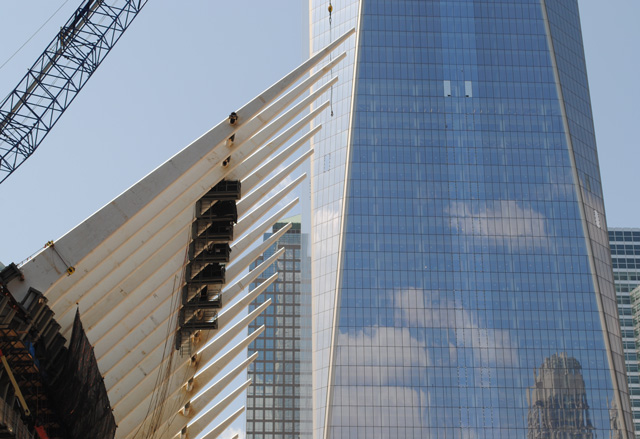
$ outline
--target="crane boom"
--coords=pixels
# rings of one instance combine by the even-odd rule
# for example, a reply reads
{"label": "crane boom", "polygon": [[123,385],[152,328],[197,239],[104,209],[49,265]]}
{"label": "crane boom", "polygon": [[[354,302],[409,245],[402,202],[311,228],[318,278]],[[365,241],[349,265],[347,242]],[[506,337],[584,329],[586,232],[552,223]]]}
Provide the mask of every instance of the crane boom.
{"label": "crane boom", "polygon": [[0,105],[0,183],[7,179],[36,149],[140,11],[149,0],[84,0],[16,87]]}

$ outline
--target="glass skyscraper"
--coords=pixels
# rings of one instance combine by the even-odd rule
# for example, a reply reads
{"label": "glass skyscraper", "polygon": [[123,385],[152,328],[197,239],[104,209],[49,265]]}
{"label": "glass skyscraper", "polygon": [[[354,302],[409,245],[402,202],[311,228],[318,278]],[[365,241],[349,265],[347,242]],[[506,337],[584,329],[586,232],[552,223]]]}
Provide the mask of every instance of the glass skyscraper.
{"label": "glass skyscraper", "polygon": [[633,294],[634,290],[640,285],[640,228],[609,228],[609,235],[616,292],[617,296],[621,333],[625,358],[635,433],[635,438],[640,438],[640,359],[638,355],[638,343],[637,338],[640,333],[638,323],[640,303],[638,293]]}
{"label": "glass skyscraper", "polygon": [[348,56],[334,72],[341,80],[331,91],[333,106],[321,118],[324,128],[313,140],[315,150],[312,166],[313,273],[314,431],[316,439],[438,438],[443,439],[632,438],[632,425],[603,202],[577,4],[577,0],[336,0],[330,16],[328,1],[310,0],[311,53],[354,26],[358,33],[344,46]]}

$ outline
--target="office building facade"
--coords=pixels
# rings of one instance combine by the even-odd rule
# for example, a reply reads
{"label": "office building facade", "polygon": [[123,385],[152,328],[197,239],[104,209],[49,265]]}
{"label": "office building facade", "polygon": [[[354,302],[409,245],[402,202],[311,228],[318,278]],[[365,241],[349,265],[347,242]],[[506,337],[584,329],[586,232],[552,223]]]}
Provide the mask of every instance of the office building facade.
{"label": "office building facade", "polygon": [[265,331],[248,347],[249,355],[258,352],[256,360],[248,367],[248,377],[252,379],[252,385],[247,390],[246,435],[247,439],[302,439],[311,437],[310,360],[310,302],[303,292],[303,274],[307,265],[304,259],[300,215],[275,224],[271,232],[264,235],[265,241],[289,223],[293,224],[263,256],[252,264],[256,266],[280,249],[285,249],[284,256],[271,267],[262,273],[250,287],[254,289],[277,272],[278,278],[249,307],[250,312],[269,299],[273,301],[271,306],[249,326],[251,331],[265,325]]}
{"label": "office building facade", "polygon": [[622,338],[633,417],[636,438],[640,438],[640,378],[637,337],[638,331],[638,309],[640,305],[638,294],[633,294],[634,290],[640,285],[640,228],[609,228],[609,235],[615,284]]}
{"label": "office building facade", "polygon": [[539,438],[631,438],[632,425],[590,104],[577,2],[573,0],[462,1],[370,0],[335,2],[330,14],[327,1],[310,0],[310,28],[312,53],[352,26],[358,34],[344,45],[348,57],[337,71],[341,82],[331,91],[333,105],[321,118],[324,129],[313,141],[312,188],[313,251],[314,434],[317,439],[367,438],[510,439]]}

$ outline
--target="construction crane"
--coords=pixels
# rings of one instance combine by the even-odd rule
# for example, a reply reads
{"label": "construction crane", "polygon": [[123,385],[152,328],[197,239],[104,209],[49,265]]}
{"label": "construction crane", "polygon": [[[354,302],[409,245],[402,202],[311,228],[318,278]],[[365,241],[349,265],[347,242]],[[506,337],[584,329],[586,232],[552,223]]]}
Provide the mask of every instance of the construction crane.
{"label": "construction crane", "polygon": [[0,105],[0,183],[7,179],[36,149],[134,19],[148,0],[85,0],[66,23],[16,87]]}

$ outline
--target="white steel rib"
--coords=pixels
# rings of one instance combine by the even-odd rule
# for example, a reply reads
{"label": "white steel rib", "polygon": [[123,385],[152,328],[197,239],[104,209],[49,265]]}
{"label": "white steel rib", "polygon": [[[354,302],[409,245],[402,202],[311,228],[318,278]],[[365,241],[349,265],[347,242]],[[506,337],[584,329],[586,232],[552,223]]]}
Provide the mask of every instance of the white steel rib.
{"label": "white steel rib", "polygon": [[[224,432],[245,410],[244,406],[243,406],[203,436],[201,439],[217,439],[220,434]],[[195,437],[198,435],[193,432],[189,431],[191,437]],[[185,431],[185,439],[189,436],[186,435],[186,428]],[[175,435],[181,438],[182,439],[182,436]]]}
{"label": "white steel rib", "polygon": [[175,434],[171,433],[177,430],[182,432],[186,427],[188,436],[195,437],[204,430],[204,428],[235,400],[241,394],[242,394],[251,383],[251,380],[248,380],[239,387],[212,407],[208,408],[205,400],[208,396],[206,392],[199,398],[191,402],[182,409],[165,428],[166,428],[160,439],[171,439]]}
{"label": "white steel rib", "polygon": [[[184,247],[172,247],[167,245],[167,241],[178,234],[184,243],[188,240],[189,226],[193,216],[193,208],[191,204],[190,207],[184,209],[178,216],[173,218],[161,231],[150,238],[128,255],[123,254],[120,263],[96,284],[92,284],[84,279],[68,289],[65,298],[52,303],[51,307],[59,316],[59,322],[63,328],[70,327],[73,320],[76,304],[81,305],[81,310],[89,309],[100,301],[107,301],[103,309],[110,309],[115,305],[108,300],[120,300],[128,291],[122,283],[136,268],[146,263],[145,267],[158,258],[164,260],[170,254],[175,255],[176,251],[184,257]],[[296,125],[286,132],[293,132],[300,129],[304,125]],[[274,146],[270,144],[263,147],[276,149],[280,144]],[[181,266],[182,262],[178,259],[175,263],[177,269]],[[242,233],[245,228],[241,228],[237,233]],[[159,275],[168,273],[164,269]],[[253,145],[245,144],[246,149]],[[135,275],[134,282],[140,277]],[[105,294],[105,289],[110,292]],[[88,322],[90,326],[94,322]],[[284,196],[285,192],[280,196]]]}
{"label": "white steel rib", "polygon": [[[213,128],[19,268],[25,278],[9,281],[8,288],[19,302],[33,288],[43,293],[63,334],[69,340],[76,309],[95,354],[117,425],[116,438],[135,438],[138,433],[156,431],[163,438],[203,435],[205,439],[219,436],[244,410],[243,406],[207,432],[208,426],[228,407],[232,407],[249,382],[234,388],[228,385],[244,372],[257,355],[243,358],[247,346],[264,331],[264,326],[248,335],[242,333],[272,303],[269,298],[243,317],[250,304],[278,278],[276,273],[248,294],[246,289],[285,252],[282,248],[260,263],[253,271],[245,273],[249,265],[263,255],[292,225],[285,226],[261,244],[255,243],[299,201],[286,199],[307,176],[293,174],[313,153],[308,142],[322,127],[309,128],[310,122],[329,106],[326,96],[338,79],[326,76],[347,56],[342,52],[320,68],[320,63],[355,32],[350,30]],[[207,237],[221,217],[206,217],[229,207],[229,199],[215,194],[220,182],[236,183],[240,188],[233,209],[233,234],[225,241]],[[208,261],[203,254],[228,243],[226,260]],[[210,267],[222,267],[220,279],[211,274]],[[185,343],[195,354],[181,354]],[[208,402],[216,397],[222,398],[214,407]],[[161,386],[164,399],[156,397]],[[177,413],[176,407],[183,407],[182,414]],[[322,86],[310,89],[322,80]]]}
{"label": "white steel rib", "polygon": [[242,394],[251,383],[251,380],[247,380],[240,386],[212,407],[207,407],[209,402],[212,398],[208,394],[208,389],[196,399],[190,401],[167,423],[162,425],[159,431],[166,431],[161,437],[169,439],[175,435],[173,432],[182,430],[189,425],[189,435],[195,437],[194,431],[201,430],[206,426],[235,400],[241,394]]}
{"label": "white steel rib", "polygon": [[[167,407],[176,407],[180,410],[192,400],[198,399],[202,399],[203,389],[200,384],[204,382],[206,385],[210,385],[210,381],[227,365],[241,354],[253,340],[263,332],[265,326],[263,326],[255,331],[213,363],[207,366],[202,373],[190,379],[188,383],[177,390],[167,397]],[[258,357],[258,353],[254,353],[249,357],[238,365],[231,371],[206,389],[206,398],[213,400],[236,378]],[[122,422],[119,426],[122,435],[126,432],[131,432],[128,437],[133,435],[137,426],[130,423],[134,416],[124,418]],[[174,413],[169,413],[165,420],[158,426],[158,431],[166,430],[168,421],[179,415],[177,411]],[[195,417],[200,409],[196,406],[189,416],[190,419]],[[183,424],[180,428],[184,428]]]}
{"label": "white steel rib", "polygon": [[[189,379],[198,373],[197,365],[207,365],[215,356],[221,350],[253,321],[272,302],[268,299],[266,302],[228,330],[217,336],[197,354],[194,362],[184,362],[177,367],[173,375],[178,378],[189,377],[182,382],[175,381],[171,383],[170,394],[187,385]],[[128,421],[134,428],[144,421],[155,384],[155,377],[150,375],[135,386],[136,392],[130,392],[121,400],[112,405],[116,419],[120,419],[119,426],[121,430]]]}
{"label": "white steel rib", "polygon": [[[124,350],[124,353],[117,357],[118,363],[104,372],[104,381],[112,403],[117,402],[119,395],[125,394],[133,387],[132,383],[138,382],[150,373],[160,367],[161,361],[164,351],[164,343],[166,336],[167,326],[170,322],[170,317],[143,340],[139,342],[130,350]],[[241,300],[231,305],[220,315],[218,331],[222,329],[256,297],[264,291],[268,285],[266,281]],[[269,265],[282,255],[284,251],[278,251],[271,260]],[[103,359],[99,359],[99,366],[104,360],[105,366],[112,364]],[[252,298],[243,306],[237,305],[248,298]],[[125,383],[121,382],[126,378]]]}
{"label": "white steel rib", "polygon": [[[160,290],[156,288],[145,289],[143,285],[132,293],[153,291],[148,299],[135,300],[135,302],[142,301],[138,307],[131,309],[131,301],[121,303],[111,311],[112,317],[120,322],[117,326],[110,325],[108,320],[104,319],[94,328],[88,331],[91,339],[95,339],[95,352],[98,359],[117,342],[122,341],[127,334],[132,332],[133,328],[142,324],[147,320],[151,320],[151,324],[156,326],[168,315],[171,304],[170,297],[171,288]],[[268,219],[238,240],[231,248],[231,254],[241,255],[244,251],[292,208],[297,202],[297,198],[277,212]],[[259,266],[248,276],[251,280],[236,284],[223,290],[227,302],[243,289],[260,273],[269,266],[263,263]],[[157,300],[163,302],[155,309],[145,314],[149,307],[145,305],[147,300]],[[167,294],[160,294],[161,290]],[[177,271],[174,275],[180,274]]]}
{"label": "white steel rib", "polygon": [[[127,355],[141,340],[152,332],[156,333],[155,344],[150,344],[151,339],[145,339],[145,343],[141,348],[148,352],[154,347],[163,342],[164,338],[162,331],[166,331],[166,325],[169,321],[167,317],[171,315],[171,306],[170,293],[174,287],[171,281],[165,290],[166,295],[160,295],[157,289],[142,304],[143,311],[131,311],[128,315],[121,317],[123,322],[131,321],[134,326],[129,332],[122,335],[123,330],[120,324],[114,327],[109,327],[110,331],[115,331],[120,334],[115,352],[108,352],[109,357],[123,359],[123,355]],[[110,337],[102,336],[96,340],[96,356],[99,361],[104,361],[105,369],[103,373],[107,374],[113,364],[102,355],[108,351],[104,348],[106,343],[113,342],[115,338],[112,333]],[[157,301],[162,301],[153,311],[152,316],[148,319],[144,313],[144,304],[154,303]],[[254,260],[263,252],[253,249],[244,258]],[[268,267],[269,263],[257,267],[261,272]],[[227,276],[227,282],[233,281],[233,277]],[[225,300],[230,301],[234,297],[226,296]],[[164,316],[166,320],[158,320]],[[118,347],[121,353],[117,353]],[[92,331],[87,333],[93,335]],[[138,324],[135,324],[137,318]]]}
{"label": "white steel rib", "polygon": [[[153,274],[146,277],[151,281],[166,282],[167,278],[159,279],[155,277],[174,273],[182,267],[185,247],[180,245],[180,239],[183,243],[187,238],[189,224],[193,216],[193,207],[184,210],[159,232],[141,245],[129,256],[122,255],[121,262],[100,281],[92,287],[86,278],[69,288],[63,301],[54,302],[51,306],[54,311],[60,315],[59,322],[63,328],[70,328],[75,311],[76,304],[80,304],[81,310],[86,310],[101,318],[106,318],[102,310],[114,308],[131,290],[131,281],[136,287],[138,279],[145,276],[137,273],[137,270],[157,270]],[[165,261],[171,254],[173,270],[165,268],[158,270],[156,260]],[[282,197],[294,187],[290,186],[283,192],[275,196],[272,200]],[[86,324],[90,330],[96,322],[90,316]],[[297,124],[286,132],[291,132],[298,130],[304,126]],[[247,228],[243,225],[246,221],[239,225],[238,233],[242,233]],[[275,149],[274,142],[270,142],[264,149]],[[99,306],[98,311],[93,311],[97,303]],[[293,144],[299,147],[303,144],[297,142]],[[253,203],[259,200],[252,198]],[[247,149],[252,145],[246,145]]]}
{"label": "white steel rib", "polygon": [[232,281],[254,262],[260,254],[264,253],[270,246],[277,242],[279,238],[291,228],[293,224],[289,223],[287,225],[262,242],[250,252],[230,265],[226,271],[227,281]]}
{"label": "white steel rib", "polygon": [[281,218],[299,202],[297,198],[286,205],[259,225],[254,227],[247,233],[242,236],[242,238],[238,239],[231,248],[232,254],[237,251],[240,255],[261,237]]}
{"label": "white steel rib", "polygon": [[[232,126],[225,120],[219,124],[139,182],[56,242],[57,249],[71,265],[91,271],[94,265],[130,237],[126,232],[108,248],[103,248],[99,256],[95,254],[98,246],[127,223],[130,230],[139,230],[147,221],[162,210],[163,202],[169,201],[171,193],[166,197],[162,197],[163,193],[199,162],[207,159],[207,154],[212,148],[230,137],[248,121],[257,115],[287,89],[301,78],[351,36],[356,30],[351,29],[268,89],[236,112],[238,116],[238,122]],[[66,279],[65,272],[66,268],[62,262],[53,256],[51,249],[45,249],[21,267],[24,276],[35,281],[31,286],[42,291],[48,291],[57,283]],[[25,295],[29,287],[15,284],[11,291],[19,300]],[[162,201],[144,215],[140,215],[146,205],[157,199]],[[84,261],[90,255],[95,255],[90,260]],[[221,157],[218,162],[225,158]]]}
{"label": "white steel rib", "polygon": [[[169,322],[171,315],[176,311],[170,309],[166,315],[169,315],[166,320],[160,323],[156,321],[152,320],[148,323],[151,329],[150,334],[148,336],[142,331],[132,331],[128,334],[128,338],[118,343],[114,349],[119,350],[119,353],[108,352],[110,357],[103,356],[97,357],[99,361],[104,362],[106,371],[105,376],[111,371],[110,366],[114,366],[108,359],[109,357],[113,358],[117,361],[122,361],[128,355],[135,352],[136,346],[149,351],[160,346],[164,339],[162,331],[166,331],[166,326]],[[256,273],[250,272],[253,278],[257,277],[258,273],[262,273],[267,268],[271,265],[282,255],[282,251],[279,251],[264,261],[255,269]],[[224,301],[231,303],[237,294],[241,292],[244,288],[236,283],[232,287],[227,290],[223,291],[223,295]],[[262,291],[276,278],[270,278],[258,287]],[[144,345],[140,346],[140,337],[146,337]],[[233,308],[228,308],[223,315],[228,313]],[[218,329],[222,329],[223,325],[220,325]],[[150,338],[155,336],[155,341]],[[236,306],[235,302],[232,306]]]}

